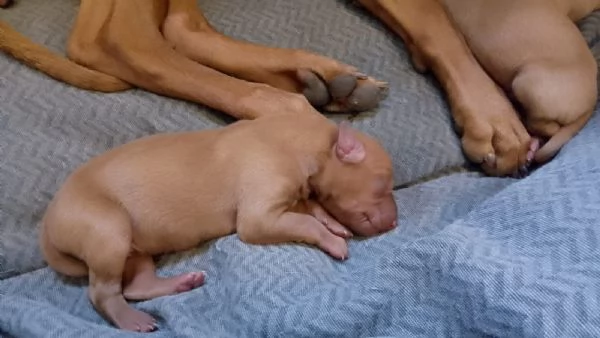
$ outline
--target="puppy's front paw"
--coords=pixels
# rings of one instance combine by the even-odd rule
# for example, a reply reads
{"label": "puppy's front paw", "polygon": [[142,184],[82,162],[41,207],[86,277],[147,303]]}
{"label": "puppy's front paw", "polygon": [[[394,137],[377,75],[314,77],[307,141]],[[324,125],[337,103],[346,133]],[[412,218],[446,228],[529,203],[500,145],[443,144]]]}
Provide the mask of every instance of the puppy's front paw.
{"label": "puppy's front paw", "polygon": [[330,233],[326,238],[323,238],[319,244],[319,246],[324,252],[328,254],[332,257],[339,260],[346,260],[348,257],[348,246],[346,240],[343,238]]}
{"label": "puppy's front paw", "polygon": [[352,232],[339,222],[332,216],[318,203],[314,201],[310,200],[306,201],[306,205],[310,214],[314,217],[322,224],[333,234],[340,237],[347,239],[353,237]]}
{"label": "puppy's front paw", "polygon": [[318,216],[317,218],[331,233],[337,236],[348,239],[353,237],[353,233],[344,226],[331,216],[327,214],[320,218]]}
{"label": "puppy's front paw", "polygon": [[324,78],[314,71],[307,69],[299,69],[297,73],[299,79],[304,86],[303,93],[308,100],[314,107],[322,109],[329,112],[352,113],[357,113],[374,109],[387,94],[387,83],[379,81],[353,70],[348,72],[338,74],[329,79]]}

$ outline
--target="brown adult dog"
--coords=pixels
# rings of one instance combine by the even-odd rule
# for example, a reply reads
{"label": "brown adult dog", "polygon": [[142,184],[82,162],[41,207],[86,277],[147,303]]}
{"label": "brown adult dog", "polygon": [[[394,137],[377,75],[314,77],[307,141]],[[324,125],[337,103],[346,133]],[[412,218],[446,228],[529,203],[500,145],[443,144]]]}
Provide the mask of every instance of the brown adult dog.
{"label": "brown adult dog", "polygon": [[[470,160],[482,163],[483,169],[492,174],[506,174],[518,169],[523,172],[531,160],[542,164],[552,158],[568,140],[582,128],[592,115],[597,97],[596,62],[574,23],[598,8],[600,3],[596,0],[358,0],[362,4],[402,37],[410,51],[415,68],[421,71],[432,70],[447,93],[457,128],[462,134],[463,149]],[[524,118],[524,124],[507,97],[514,99]],[[538,151],[538,140],[549,141]]]}
{"label": "brown adult dog", "polygon": [[314,245],[337,259],[345,259],[348,255],[346,240],[351,234],[338,220],[356,234],[370,236],[390,230],[396,225],[397,211],[392,194],[393,184],[391,160],[378,142],[342,123],[339,127],[321,115],[315,113],[271,116],[249,121],[239,121],[223,128],[207,131],[156,135],[140,139],[107,152],[91,160],[72,173],[49,206],[43,220],[40,238],[42,250],[49,265],[60,272],[72,276],[89,276],[89,296],[96,309],[120,329],[150,331],[156,327],[152,317],[129,306],[124,299],[141,300],[187,291],[204,283],[204,273],[195,272],[169,278],[157,278],[152,255],[192,248],[201,242],[237,232],[242,241],[257,244],[302,242]]}
{"label": "brown adult dog", "polygon": [[[464,152],[470,160],[480,163],[485,171],[493,175],[505,175],[525,170],[531,160],[542,163],[550,159],[590,119],[596,100],[596,64],[574,23],[598,7],[599,0],[357,0],[402,38],[411,52],[416,70],[432,70],[446,92],[456,126],[461,134]],[[283,111],[303,113],[311,109],[311,105],[333,111],[360,111],[375,107],[384,84],[365,77],[349,66],[305,51],[263,47],[225,37],[212,28],[192,0],[82,0],[78,16],[68,44],[69,61],[32,42],[0,22],[0,49],[53,77],[82,88],[111,92],[126,89],[133,85],[158,93],[201,103],[239,118],[250,119]],[[524,116],[524,122],[507,97],[513,98]],[[538,138],[548,142],[538,151]],[[297,93],[304,93],[309,101]]]}
{"label": "brown adult dog", "polygon": [[[120,91],[135,86],[157,93],[203,104],[238,118],[250,119],[283,111],[303,113],[312,109],[311,105],[333,112],[357,112],[373,108],[384,95],[386,84],[369,78],[352,67],[322,56],[300,50],[269,48],[234,40],[217,33],[209,24],[196,6],[196,0],[82,0],[77,19],[68,43],[69,60],[33,43],[2,22],[0,26],[0,49],[57,79],[81,88],[106,92]],[[296,93],[303,93],[308,100]]]}

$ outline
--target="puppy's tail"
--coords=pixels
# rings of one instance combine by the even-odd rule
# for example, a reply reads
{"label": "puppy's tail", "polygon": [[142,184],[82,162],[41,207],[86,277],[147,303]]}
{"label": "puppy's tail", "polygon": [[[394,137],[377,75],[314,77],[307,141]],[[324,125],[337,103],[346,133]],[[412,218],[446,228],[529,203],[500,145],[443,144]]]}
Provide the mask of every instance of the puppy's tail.
{"label": "puppy's tail", "polygon": [[50,240],[46,231],[45,230],[45,226],[43,223],[40,230],[40,248],[48,265],[57,271],[65,275],[75,277],[82,277],[88,275],[88,267],[83,261],[59,251]]}
{"label": "puppy's tail", "polygon": [[113,92],[122,91],[133,87],[125,82],[119,79],[97,71],[84,67],[37,44],[15,30],[6,23],[0,20],[0,50],[29,66],[48,75],[53,78],[79,88],[93,91],[108,92]]}

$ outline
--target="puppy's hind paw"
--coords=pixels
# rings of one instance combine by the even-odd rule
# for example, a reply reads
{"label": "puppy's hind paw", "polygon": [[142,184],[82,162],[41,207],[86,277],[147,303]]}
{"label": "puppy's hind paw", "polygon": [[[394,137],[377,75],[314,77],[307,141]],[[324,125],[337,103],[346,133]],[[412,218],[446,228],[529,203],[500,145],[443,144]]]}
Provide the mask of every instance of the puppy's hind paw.
{"label": "puppy's hind paw", "polygon": [[206,274],[202,271],[199,272],[194,272],[188,273],[184,275],[181,275],[177,281],[178,285],[176,287],[176,293],[186,292],[201,286],[205,283]]}
{"label": "puppy's hind paw", "polygon": [[136,310],[132,308],[128,308],[122,312],[116,323],[118,327],[124,330],[138,332],[151,332],[157,330],[158,326],[156,321],[153,317],[146,313],[141,311]]}

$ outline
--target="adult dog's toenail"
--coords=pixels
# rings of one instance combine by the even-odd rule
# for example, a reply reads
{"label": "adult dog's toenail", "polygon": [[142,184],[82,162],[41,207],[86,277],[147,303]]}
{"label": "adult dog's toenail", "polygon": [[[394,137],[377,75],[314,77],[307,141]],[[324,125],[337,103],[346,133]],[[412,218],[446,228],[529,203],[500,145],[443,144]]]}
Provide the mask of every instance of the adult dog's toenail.
{"label": "adult dog's toenail", "polygon": [[484,157],[483,162],[484,163],[490,165],[495,166],[496,158],[495,154],[493,153],[489,153]]}
{"label": "adult dog's toenail", "polygon": [[363,73],[357,72],[359,73],[355,73],[354,76],[358,79],[364,80],[368,79],[368,75],[367,75]]}
{"label": "adult dog's toenail", "polygon": [[520,173],[521,177],[523,177],[527,176],[529,174],[529,170],[527,166],[528,165],[524,165],[519,168],[519,175]]}
{"label": "adult dog's toenail", "polygon": [[539,150],[540,144],[540,139],[538,138],[533,138],[532,142],[531,142],[529,150],[533,152],[537,152],[535,151]]}
{"label": "adult dog's toenail", "polygon": [[369,82],[365,82],[358,86],[353,92],[349,99],[349,104],[350,108],[354,111],[364,111],[369,110],[375,108],[381,99],[381,91],[377,85]]}
{"label": "adult dog's toenail", "polygon": [[531,152],[528,152],[527,157],[527,165],[530,165],[533,160],[535,155],[533,151],[529,151]]}

